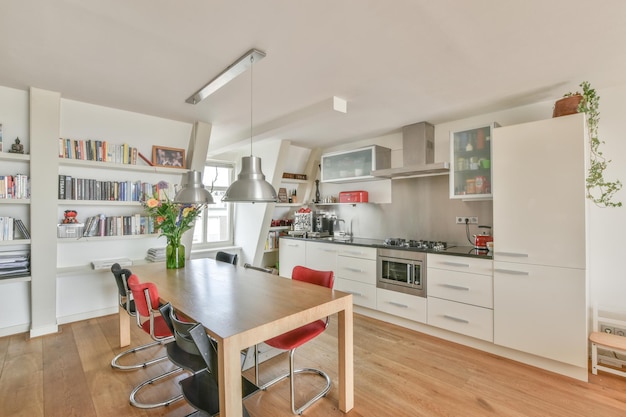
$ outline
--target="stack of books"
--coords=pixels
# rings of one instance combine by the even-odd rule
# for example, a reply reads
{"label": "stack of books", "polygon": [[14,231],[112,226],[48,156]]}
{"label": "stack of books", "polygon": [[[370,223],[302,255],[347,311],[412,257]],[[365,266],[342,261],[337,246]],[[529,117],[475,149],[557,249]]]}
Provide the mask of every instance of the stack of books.
{"label": "stack of books", "polygon": [[30,274],[29,269],[29,255],[27,251],[8,251],[6,252],[0,252],[0,279],[27,276]]}
{"label": "stack of books", "polygon": [[162,248],[152,248],[148,249],[146,259],[147,260],[151,262],[158,262],[165,261],[166,255],[166,248],[164,247]]}

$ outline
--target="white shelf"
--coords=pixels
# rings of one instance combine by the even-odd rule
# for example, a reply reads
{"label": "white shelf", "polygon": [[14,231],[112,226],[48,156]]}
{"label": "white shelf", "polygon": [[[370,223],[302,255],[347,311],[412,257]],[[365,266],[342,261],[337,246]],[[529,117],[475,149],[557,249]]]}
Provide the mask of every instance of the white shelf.
{"label": "white shelf", "polygon": [[177,174],[184,174],[188,172],[188,169],[180,168],[173,168],[139,165],[114,163],[110,162],[91,161],[63,158],[59,158],[59,165],[64,166],[75,166],[89,168],[95,168],[111,170],[123,170],[148,173],[156,173],[176,175]]}
{"label": "white shelf", "polygon": [[276,226],[274,227],[270,227],[269,230],[270,231],[290,230],[292,226]]}
{"label": "white shelf", "polygon": [[275,207],[300,207],[306,205],[308,205],[308,203],[275,203]]}
{"label": "white shelf", "polygon": [[0,199],[0,204],[30,204],[30,199],[15,199],[4,198]]}
{"label": "white shelf", "polygon": [[59,205],[75,205],[96,206],[100,206],[104,205],[111,206],[141,206],[141,202],[135,201],[128,201],[106,200],[67,200],[61,199],[57,201]]}
{"label": "white shelf", "polygon": [[11,240],[0,240],[0,246],[9,246],[22,245],[26,245],[31,243],[31,239],[15,239]]}
{"label": "white shelf", "polygon": [[12,153],[0,152],[0,160],[9,161],[30,161],[30,155],[28,154],[18,154]]}
{"label": "white shelf", "polygon": [[158,234],[143,234],[139,235],[131,235],[109,236],[96,236],[73,238],[57,238],[57,243],[75,243],[104,241],[119,240],[141,239],[157,237],[160,235]]}
{"label": "white shelf", "polygon": [[31,277],[32,276],[29,275],[25,276],[7,278],[0,278],[0,285],[18,282],[29,282],[31,281]]}
{"label": "white shelf", "polygon": [[294,179],[288,178],[281,178],[281,183],[290,184],[305,184],[309,183],[309,180]]}

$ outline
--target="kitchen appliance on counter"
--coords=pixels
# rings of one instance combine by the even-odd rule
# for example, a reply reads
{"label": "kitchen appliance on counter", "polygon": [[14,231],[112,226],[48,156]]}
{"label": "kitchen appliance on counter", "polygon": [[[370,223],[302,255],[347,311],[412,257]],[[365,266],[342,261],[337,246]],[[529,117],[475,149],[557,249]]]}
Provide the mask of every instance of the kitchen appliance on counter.
{"label": "kitchen appliance on counter", "polygon": [[426,253],[394,249],[379,248],[377,251],[377,288],[380,288],[404,293],[417,296],[426,297]]}
{"label": "kitchen appliance on counter", "polygon": [[480,234],[474,236],[474,246],[476,249],[487,250],[489,249],[487,245],[488,242],[493,242],[493,238],[490,233],[491,227],[489,226],[482,225],[477,227],[480,229],[489,229],[486,231],[484,231]]}
{"label": "kitchen appliance on counter", "polygon": [[386,238],[383,243],[385,246],[398,247],[410,248],[421,249],[440,250],[444,250],[448,248],[448,243],[444,241],[424,240],[409,240],[401,238]]}
{"label": "kitchen appliance on counter", "polygon": [[313,217],[313,223],[312,225],[313,229],[312,231],[317,233],[320,235],[317,237],[332,236],[333,234],[334,219],[331,216],[324,212],[320,211],[315,211]]}

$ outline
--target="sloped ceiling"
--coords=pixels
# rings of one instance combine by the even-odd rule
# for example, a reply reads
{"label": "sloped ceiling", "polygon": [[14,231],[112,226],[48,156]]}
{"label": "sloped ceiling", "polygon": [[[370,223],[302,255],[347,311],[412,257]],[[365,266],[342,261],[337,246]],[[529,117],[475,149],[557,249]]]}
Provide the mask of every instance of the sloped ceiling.
{"label": "sloped ceiling", "polygon": [[[196,106],[185,102],[186,98],[252,47],[267,52],[267,57],[254,66],[253,123],[255,140],[288,139],[300,147],[324,146],[392,132],[407,124],[427,120],[435,124],[477,114],[557,98],[587,79],[598,89],[626,83],[626,24],[626,3],[622,0],[583,1],[579,0],[478,0],[472,1],[446,0],[262,0],[130,0],[3,0],[0,15],[0,85],[22,89],[36,87],[60,92],[65,98],[183,121],[201,120],[213,124],[210,152],[231,148],[250,138],[250,71],[245,73]],[[348,101],[348,113],[332,111],[333,95]]]}

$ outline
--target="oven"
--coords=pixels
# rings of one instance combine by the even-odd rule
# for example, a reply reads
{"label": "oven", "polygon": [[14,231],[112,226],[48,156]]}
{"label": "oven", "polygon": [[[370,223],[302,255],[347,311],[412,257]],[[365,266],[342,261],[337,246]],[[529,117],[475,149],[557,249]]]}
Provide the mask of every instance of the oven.
{"label": "oven", "polygon": [[387,249],[379,248],[377,254],[377,288],[381,288],[418,296],[426,297],[426,253],[407,250],[391,249]]}

